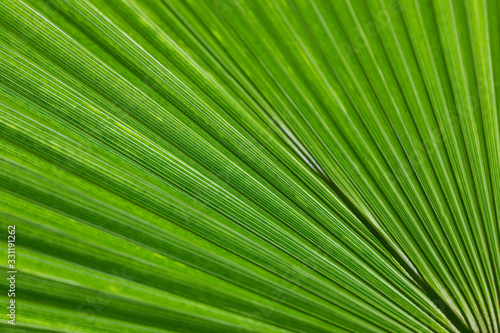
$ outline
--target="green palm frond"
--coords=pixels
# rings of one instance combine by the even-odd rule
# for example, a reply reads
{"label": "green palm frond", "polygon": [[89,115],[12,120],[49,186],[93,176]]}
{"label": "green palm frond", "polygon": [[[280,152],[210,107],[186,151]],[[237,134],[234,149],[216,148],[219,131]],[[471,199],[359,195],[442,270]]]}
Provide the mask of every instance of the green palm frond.
{"label": "green palm frond", "polygon": [[[0,0],[0,250],[5,278],[15,274],[15,282],[3,278],[1,332],[249,332],[275,333],[303,332],[500,332],[500,132],[498,90],[500,79],[500,4],[491,0]],[[15,243],[9,230],[15,225]],[[8,308],[15,299],[15,312]]]}

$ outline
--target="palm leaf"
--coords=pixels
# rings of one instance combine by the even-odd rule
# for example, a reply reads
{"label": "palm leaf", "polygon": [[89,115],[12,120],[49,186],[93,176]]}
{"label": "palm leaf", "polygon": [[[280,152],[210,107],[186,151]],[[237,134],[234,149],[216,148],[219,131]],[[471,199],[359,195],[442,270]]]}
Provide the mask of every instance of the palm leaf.
{"label": "palm leaf", "polygon": [[[0,0],[0,198],[2,270],[8,272],[8,226],[16,225],[16,296],[2,296],[3,309],[16,299],[15,327],[6,315],[0,326],[7,332],[499,332],[500,129],[496,90],[499,74],[498,2],[486,0],[340,0],[167,0]],[[8,291],[10,280],[3,279],[2,286]]]}

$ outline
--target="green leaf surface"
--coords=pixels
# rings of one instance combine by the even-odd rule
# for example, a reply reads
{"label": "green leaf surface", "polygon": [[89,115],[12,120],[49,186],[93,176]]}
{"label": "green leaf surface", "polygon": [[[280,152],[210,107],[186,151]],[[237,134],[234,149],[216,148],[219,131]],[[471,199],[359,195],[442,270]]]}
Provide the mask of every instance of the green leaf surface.
{"label": "green leaf surface", "polygon": [[[0,324],[3,332],[499,332],[500,306],[500,129],[498,103],[500,40],[498,33],[500,6],[493,0],[81,0],[0,0],[0,234],[1,270],[10,275],[8,227],[16,225],[15,246],[16,295],[0,299],[5,313]],[[16,326],[6,319],[11,298],[16,300]],[[0,284],[6,292],[12,286],[5,278]]]}

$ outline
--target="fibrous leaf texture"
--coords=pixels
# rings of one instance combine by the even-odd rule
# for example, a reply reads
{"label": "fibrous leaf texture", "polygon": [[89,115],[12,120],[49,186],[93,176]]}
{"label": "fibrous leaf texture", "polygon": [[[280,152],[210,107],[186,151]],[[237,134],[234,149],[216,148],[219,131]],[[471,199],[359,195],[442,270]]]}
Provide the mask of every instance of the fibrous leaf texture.
{"label": "fibrous leaf texture", "polygon": [[[499,236],[500,206],[500,30],[499,0],[0,0],[0,244],[2,277],[15,268],[15,296],[7,295],[12,281],[1,278],[2,332],[161,333],[165,332],[306,333],[349,332],[499,332],[500,245]],[[15,267],[9,265],[9,226],[15,226]],[[15,300],[15,321],[7,316],[11,299]]]}

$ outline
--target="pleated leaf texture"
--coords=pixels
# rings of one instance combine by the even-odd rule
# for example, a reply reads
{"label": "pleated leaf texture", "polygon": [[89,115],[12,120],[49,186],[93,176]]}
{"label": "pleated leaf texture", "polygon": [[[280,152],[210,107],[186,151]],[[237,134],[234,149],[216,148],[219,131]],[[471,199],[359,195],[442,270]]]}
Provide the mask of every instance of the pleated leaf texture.
{"label": "pleated leaf texture", "polygon": [[[0,172],[1,332],[135,333],[192,332],[278,333],[377,332],[499,332],[500,309],[500,124],[500,2],[494,0],[0,0]],[[7,295],[13,281],[5,278],[15,269],[15,296]],[[11,299],[15,299],[15,322],[8,316]],[[9,241],[9,226],[15,226],[15,243]],[[15,266],[8,263],[13,246],[15,250]]]}

